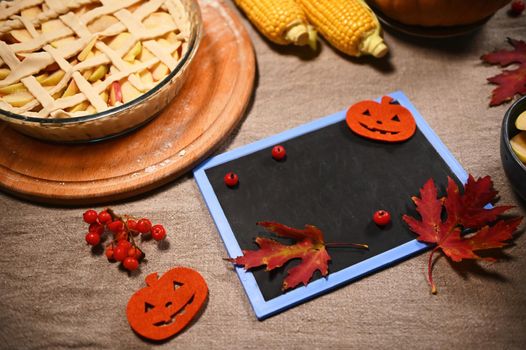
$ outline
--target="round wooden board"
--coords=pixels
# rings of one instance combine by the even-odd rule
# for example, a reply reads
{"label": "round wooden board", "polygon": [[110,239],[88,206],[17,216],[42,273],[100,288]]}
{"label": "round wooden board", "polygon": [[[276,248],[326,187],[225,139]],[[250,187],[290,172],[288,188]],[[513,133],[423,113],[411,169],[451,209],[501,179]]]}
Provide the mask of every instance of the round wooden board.
{"label": "round wooden board", "polygon": [[54,204],[85,205],[121,199],[142,193],[171,181],[190,169],[213,151],[241,120],[252,94],[255,74],[255,57],[249,37],[238,17],[222,2],[201,1],[204,30],[202,41],[186,83],[174,100],[158,117],[142,128],[126,136],[98,143],[77,145],[61,145],[42,142],[18,133],[0,122],[0,186],[6,191],[27,199]]}

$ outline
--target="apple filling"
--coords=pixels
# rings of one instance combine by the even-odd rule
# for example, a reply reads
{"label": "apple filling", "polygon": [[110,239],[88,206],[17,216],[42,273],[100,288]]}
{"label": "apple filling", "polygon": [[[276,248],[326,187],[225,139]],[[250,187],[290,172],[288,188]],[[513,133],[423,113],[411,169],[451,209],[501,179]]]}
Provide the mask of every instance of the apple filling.
{"label": "apple filling", "polygon": [[17,114],[46,118],[64,118],[96,113],[130,101],[154,88],[174,70],[188,49],[190,25],[187,13],[179,0],[79,0],[60,2],[42,0],[40,4],[34,5],[40,1],[5,1],[0,3],[0,108]]}
{"label": "apple filling", "polygon": [[518,117],[515,122],[515,126],[519,131],[519,133],[513,137],[510,141],[511,146],[514,152],[521,161],[526,165],[526,109]]}

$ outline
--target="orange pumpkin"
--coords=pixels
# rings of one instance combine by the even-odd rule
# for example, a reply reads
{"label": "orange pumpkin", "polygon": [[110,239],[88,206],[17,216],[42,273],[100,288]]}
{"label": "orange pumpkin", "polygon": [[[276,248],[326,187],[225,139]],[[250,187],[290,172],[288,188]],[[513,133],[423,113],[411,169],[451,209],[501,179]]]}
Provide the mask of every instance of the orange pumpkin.
{"label": "orange pumpkin", "polygon": [[384,96],[380,103],[368,100],[359,102],[350,107],[346,115],[346,121],[351,130],[363,137],[379,141],[394,142],[398,142],[406,140],[412,136],[416,130],[416,123],[410,111],[404,107],[398,104],[395,100],[388,96]]}
{"label": "orange pumpkin", "polygon": [[367,0],[371,5],[376,8],[389,17],[402,23],[410,25],[431,26],[452,26],[472,24],[481,20],[493,14],[498,10],[510,2],[510,0]]}
{"label": "orange pumpkin", "polygon": [[208,287],[202,276],[197,272],[191,269],[183,267],[177,267],[167,272],[159,279],[157,273],[150,274],[145,279],[147,286],[134,294],[130,299],[127,306],[127,315],[128,321],[133,330],[143,337],[153,340],[165,340],[180,332],[196,315],[202,307],[208,296]]}

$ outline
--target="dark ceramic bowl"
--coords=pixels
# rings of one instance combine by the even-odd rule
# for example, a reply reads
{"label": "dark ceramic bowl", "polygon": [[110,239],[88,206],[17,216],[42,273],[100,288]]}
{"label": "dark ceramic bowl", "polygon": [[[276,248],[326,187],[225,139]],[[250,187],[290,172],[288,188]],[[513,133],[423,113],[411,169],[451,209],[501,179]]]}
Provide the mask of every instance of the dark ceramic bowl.
{"label": "dark ceramic bowl", "polygon": [[520,132],[515,126],[515,121],[521,113],[526,110],[526,95],[514,103],[508,110],[505,115],[502,123],[500,148],[502,164],[506,174],[514,190],[526,201],[526,165],[523,164],[516,155],[511,148],[510,139]]}

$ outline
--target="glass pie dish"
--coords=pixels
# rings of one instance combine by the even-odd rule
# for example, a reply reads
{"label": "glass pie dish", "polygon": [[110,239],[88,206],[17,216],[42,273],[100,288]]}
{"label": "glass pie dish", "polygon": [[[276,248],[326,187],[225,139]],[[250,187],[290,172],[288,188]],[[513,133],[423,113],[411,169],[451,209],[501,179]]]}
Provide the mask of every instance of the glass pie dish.
{"label": "glass pie dish", "polygon": [[7,123],[13,128],[22,133],[42,140],[58,142],[84,142],[97,141],[118,136],[136,129],[158,115],[161,110],[174,98],[186,80],[190,66],[198,49],[201,37],[202,21],[199,6],[196,0],[179,0],[184,8],[189,25],[188,36],[185,49],[173,69],[153,87],[132,100],[126,101],[99,112],[79,116],[57,117],[52,116],[46,117],[19,114],[5,109],[0,109],[0,120]]}

